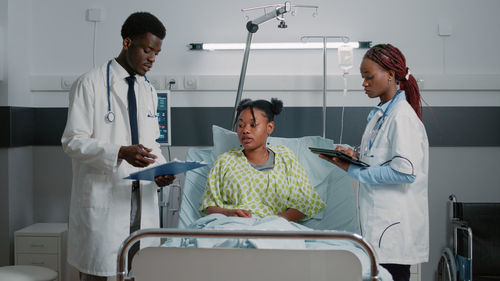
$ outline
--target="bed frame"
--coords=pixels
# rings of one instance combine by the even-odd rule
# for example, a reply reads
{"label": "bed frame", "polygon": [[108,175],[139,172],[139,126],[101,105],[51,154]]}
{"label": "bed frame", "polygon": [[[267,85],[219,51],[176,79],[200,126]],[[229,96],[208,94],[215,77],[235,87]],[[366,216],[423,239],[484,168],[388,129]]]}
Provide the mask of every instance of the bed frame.
{"label": "bed frame", "polygon": [[124,281],[193,280],[216,281],[234,280],[243,281],[266,280],[284,280],[288,281],[311,280],[323,280],[358,281],[362,280],[362,270],[360,261],[352,252],[345,250],[302,250],[238,249],[218,248],[214,249],[198,248],[182,248],[154,247],[141,249],[134,258],[131,273],[127,271],[127,258],[129,249],[138,241],[145,238],[192,237],[219,238],[223,237],[238,238],[293,239],[334,239],[349,240],[360,246],[368,255],[370,262],[370,281],[379,280],[376,256],[372,247],[362,236],[353,233],[333,231],[246,231],[170,229],[144,229],[132,233],[122,244],[118,252],[117,269],[117,281]]}

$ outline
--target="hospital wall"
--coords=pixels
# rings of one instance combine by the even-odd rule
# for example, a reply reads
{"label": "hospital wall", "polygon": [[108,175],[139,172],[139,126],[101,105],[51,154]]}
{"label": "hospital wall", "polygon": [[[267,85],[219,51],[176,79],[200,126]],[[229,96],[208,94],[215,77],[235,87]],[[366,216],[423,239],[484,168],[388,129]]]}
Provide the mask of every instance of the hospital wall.
{"label": "hospital wall", "polygon": [[[95,24],[96,38],[95,63],[100,65],[120,52],[119,29],[125,17],[133,11],[149,10],[166,22],[167,37],[151,75],[160,92],[166,90],[166,82],[173,78],[177,81],[172,94],[172,153],[181,159],[189,147],[211,145],[210,122],[228,127],[243,56],[242,52],[213,52],[189,51],[185,45],[196,42],[242,42],[246,39],[245,20],[239,9],[271,3],[276,1],[161,1],[157,0],[129,1],[0,0],[0,80],[0,266],[13,262],[13,231],[35,222],[67,222],[71,180],[71,161],[62,151],[59,141],[65,121],[68,99],[65,83],[93,66],[94,24],[84,20],[87,8],[103,8],[105,15],[104,21]],[[499,113],[500,109],[500,57],[497,50],[500,38],[487,31],[500,29],[500,19],[496,15],[500,5],[499,1],[405,1],[341,1],[306,1],[320,6],[318,17],[311,17],[311,11],[298,10],[297,16],[287,17],[288,29],[278,30],[274,21],[263,24],[254,37],[254,42],[296,42],[304,35],[347,35],[354,41],[392,42],[404,52],[412,72],[420,81],[423,96],[433,110],[425,110],[426,125],[431,143],[430,155],[429,201],[431,238],[431,261],[423,266],[422,280],[433,280],[441,249],[449,243],[446,197],[453,192],[462,201],[500,201],[500,163]],[[277,122],[277,136],[296,136],[310,134],[321,135],[322,75],[322,56],[320,51],[296,51],[255,51],[250,54],[244,97],[258,98],[279,97],[286,103],[284,114]],[[328,136],[338,141],[340,137],[340,114],[343,105],[345,110],[343,142],[358,143],[366,111],[377,102],[364,97],[357,71],[364,50],[355,50],[355,62],[349,78],[349,94],[342,96],[342,84],[335,51],[330,51],[328,57]],[[451,36],[438,36],[438,22],[450,22],[453,28]],[[187,80],[197,82],[195,89],[188,89]]]}

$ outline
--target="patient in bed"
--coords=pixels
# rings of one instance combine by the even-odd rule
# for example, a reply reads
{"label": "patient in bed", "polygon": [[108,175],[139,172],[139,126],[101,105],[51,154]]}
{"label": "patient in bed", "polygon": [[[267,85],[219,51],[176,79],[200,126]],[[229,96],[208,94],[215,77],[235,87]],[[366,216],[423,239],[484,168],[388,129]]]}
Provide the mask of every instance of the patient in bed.
{"label": "patient in bed", "polygon": [[274,116],[280,114],[284,104],[279,100],[273,98],[271,102],[264,100],[254,100],[246,99],[241,101],[237,109],[238,121],[238,135],[242,148],[231,150],[219,156],[211,169],[207,179],[206,188],[200,210],[205,214],[220,213],[227,216],[248,217],[262,217],[277,215],[291,221],[297,221],[310,218],[323,209],[325,205],[316,191],[311,185],[305,171],[291,150],[281,145],[267,147],[267,138],[274,130]]}

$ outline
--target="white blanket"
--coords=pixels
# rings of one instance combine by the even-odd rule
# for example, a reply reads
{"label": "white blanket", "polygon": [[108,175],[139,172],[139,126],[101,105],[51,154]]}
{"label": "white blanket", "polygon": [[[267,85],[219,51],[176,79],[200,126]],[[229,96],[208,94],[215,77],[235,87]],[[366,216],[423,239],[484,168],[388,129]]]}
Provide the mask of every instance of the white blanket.
{"label": "white blanket", "polygon": [[[358,258],[362,265],[364,278],[368,278],[370,270],[370,264],[368,255],[364,251],[364,250],[352,242],[344,240],[321,239],[323,240],[309,239],[251,239],[229,238],[174,238],[168,240],[165,246],[172,247],[216,248],[249,248],[272,249],[315,249],[322,250],[326,249],[343,250],[347,250],[353,252]],[[189,228],[194,229],[217,230],[261,230],[284,231],[312,231],[314,230],[296,223],[290,222],[278,216],[272,216],[264,218],[251,218],[227,217],[221,214],[212,214],[201,218],[194,222]],[[387,281],[392,280],[391,275],[383,268],[379,266],[379,275],[383,281]]]}

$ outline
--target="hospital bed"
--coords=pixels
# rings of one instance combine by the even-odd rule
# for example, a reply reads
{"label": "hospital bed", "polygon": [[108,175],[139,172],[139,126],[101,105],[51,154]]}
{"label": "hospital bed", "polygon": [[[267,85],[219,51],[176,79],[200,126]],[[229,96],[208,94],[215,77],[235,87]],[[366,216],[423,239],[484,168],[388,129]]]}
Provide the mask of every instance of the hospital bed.
{"label": "hospital bed", "polygon": [[453,249],[445,248],[442,253],[438,268],[438,280],[467,281],[473,280],[475,281],[500,280],[500,203],[479,203],[457,202],[455,195],[450,195],[449,199],[451,208],[451,222],[453,230]]}
{"label": "hospital bed", "polygon": [[170,237],[168,241],[178,241],[195,237],[246,239],[300,239],[311,243],[328,239],[335,239],[343,242],[327,248],[275,249],[180,248],[176,243],[166,244],[170,247],[145,248],[134,257],[132,269],[135,280],[206,280],[377,280],[392,281],[389,273],[378,265],[372,246],[361,237],[358,217],[354,182],[342,171],[309,151],[309,146],[328,148],[334,147],[333,141],[319,137],[285,138],[269,137],[268,141],[270,145],[285,145],[293,151],[308,174],[311,183],[327,205],[323,210],[312,218],[301,224],[316,231],[276,231],[208,230],[190,229],[191,225],[202,217],[199,211],[208,173],[217,156],[229,150],[241,146],[235,133],[213,125],[214,146],[207,149],[189,149],[186,161],[203,161],[209,165],[186,173],[181,206],[179,212],[179,229],[157,229],[141,230],[133,234],[123,243],[118,256],[118,280],[130,280],[128,276],[126,256],[131,245],[140,239],[148,237]]}

